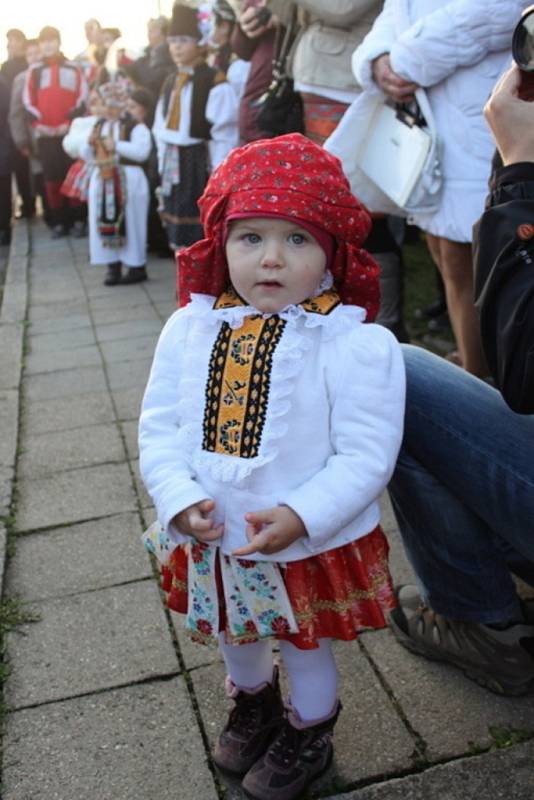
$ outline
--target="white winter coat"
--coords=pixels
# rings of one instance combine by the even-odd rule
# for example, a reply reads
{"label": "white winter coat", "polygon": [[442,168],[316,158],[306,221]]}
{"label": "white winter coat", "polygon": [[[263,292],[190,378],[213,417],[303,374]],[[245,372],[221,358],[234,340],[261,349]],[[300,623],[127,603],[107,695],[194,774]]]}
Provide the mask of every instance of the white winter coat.
{"label": "white winter coat", "polygon": [[394,71],[426,88],[442,145],[442,169],[444,177],[444,188],[441,206],[436,214],[417,217],[416,221],[425,231],[456,241],[471,242],[471,227],[483,210],[491,159],[495,146],[482,115],[483,107],[498,77],[511,60],[511,43],[512,33],[525,4],[524,0],[386,0],[383,11],[376,20],[372,29],[354,54],[353,67],[356,78],[365,89],[374,86],[371,70],[373,59],[384,53],[389,53]]}

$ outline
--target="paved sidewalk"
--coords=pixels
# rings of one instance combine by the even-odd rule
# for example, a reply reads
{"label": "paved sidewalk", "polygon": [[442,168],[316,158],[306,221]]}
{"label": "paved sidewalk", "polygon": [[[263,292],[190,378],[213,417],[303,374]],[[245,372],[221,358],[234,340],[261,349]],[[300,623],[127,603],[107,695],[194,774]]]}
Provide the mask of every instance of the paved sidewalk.
{"label": "paved sidewalk", "polygon": [[[29,601],[39,619],[8,635],[8,656],[12,672],[3,690],[8,712],[4,741],[2,798],[8,800],[208,800],[241,798],[240,786],[215,772],[208,752],[228,707],[222,692],[223,669],[216,652],[190,643],[164,608],[151,565],[138,540],[144,525],[153,520],[151,503],[139,480],[135,425],[157,335],[174,306],[174,269],[170,260],[153,260],[149,266],[150,281],[133,287],[103,287],[103,270],[88,267],[86,240],[51,240],[43,225],[33,225],[29,251],[25,224],[16,228],[9,262],[0,326],[0,507],[5,522],[13,510],[17,549],[7,562],[2,596]],[[534,699],[501,699],[470,683],[453,669],[412,656],[398,645],[388,630],[364,634],[357,643],[338,645],[344,709],[336,733],[336,758],[332,769],[314,785],[312,796],[343,800],[459,800],[534,797]],[[408,580],[411,573],[402,554],[392,515],[385,500],[384,526],[392,545],[392,567],[397,580]],[[5,551],[5,528],[0,527],[0,555]]]}

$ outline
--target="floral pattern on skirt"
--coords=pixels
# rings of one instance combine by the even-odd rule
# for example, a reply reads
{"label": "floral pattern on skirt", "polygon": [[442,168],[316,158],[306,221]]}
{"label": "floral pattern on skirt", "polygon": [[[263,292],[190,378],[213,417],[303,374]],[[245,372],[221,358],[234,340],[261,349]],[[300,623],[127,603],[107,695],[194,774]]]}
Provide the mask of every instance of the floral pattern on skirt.
{"label": "floral pattern on skirt", "polygon": [[[281,571],[283,579],[298,627],[298,633],[288,633],[286,625],[282,625],[273,638],[288,640],[300,649],[316,649],[320,638],[332,638],[346,641],[356,639],[361,630],[387,627],[385,614],[396,605],[388,564],[388,542],[378,525],[371,533],[351,543],[306,559],[290,562]],[[178,613],[188,614],[188,551],[196,553],[197,545],[190,548],[179,546],[173,552],[166,566],[162,566],[162,588],[167,594],[167,606]],[[220,575],[217,575],[219,592],[219,630],[225,632],[228,639],[234,643],[249,643],[259,638],[253,625],[237,640],[228,633],[224,611],[225,604]],[[207,644],[213,631],[203,631],[201,624],[199,631],[190,635],[197,641]],[[258,562],[240,560],[245,565],[253,565]]]}

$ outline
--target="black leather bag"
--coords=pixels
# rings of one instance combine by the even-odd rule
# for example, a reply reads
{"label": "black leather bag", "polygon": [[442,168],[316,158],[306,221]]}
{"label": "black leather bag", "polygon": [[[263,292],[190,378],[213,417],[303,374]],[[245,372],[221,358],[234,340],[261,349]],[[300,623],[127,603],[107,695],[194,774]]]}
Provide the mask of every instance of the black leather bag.
{"label": "black leather bag", "polygon": [[279,28],[274,50],[275,54],[273,59],[272,82],[268,89],[255,104],[259,111],[257,118],[257,125],[267,139],[293,132],[304,133],[304,115],[302,99],[299,93],[294,91],[293,81],[287,74],[288,55],[297,33],[297,10],[294,6],[291,22],[282,39]]}

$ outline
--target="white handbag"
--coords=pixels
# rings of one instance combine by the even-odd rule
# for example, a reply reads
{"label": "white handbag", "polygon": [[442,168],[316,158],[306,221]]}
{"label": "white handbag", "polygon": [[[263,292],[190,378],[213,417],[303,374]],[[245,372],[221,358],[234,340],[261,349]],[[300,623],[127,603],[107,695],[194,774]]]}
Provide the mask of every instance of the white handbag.
{"label": "white handbag", "polygon": [[327,150],[340,158],[354,194],[373,211],[408,217],[418,214],[432,213],[439,208],[442,182],[439,158],[440,147],[432,113],[424,90],[418,89],[415,94],[417,103],[414,113],[395,107],[382,92],[369,90],[362,93],[348,109],[337,128],[324,145]]}
{"label": "white handbag", "polygon": [[369,123],[359,158],[362,171],[371,180],[398,206],[408,212],[423,208],[430,211],[438,206],[440,182],[435,159],[430,162],[431,175],[436,178],[428,184],[431,191],[423,192],[418,182],[426,180],[425,167],[432,150],[433,140],[432,135],[424,121],[417,103],[413,103],[411,108],[395,105],[391,101],[377,106]]}

